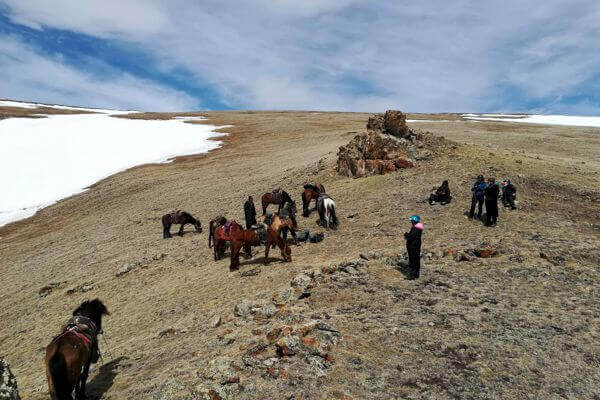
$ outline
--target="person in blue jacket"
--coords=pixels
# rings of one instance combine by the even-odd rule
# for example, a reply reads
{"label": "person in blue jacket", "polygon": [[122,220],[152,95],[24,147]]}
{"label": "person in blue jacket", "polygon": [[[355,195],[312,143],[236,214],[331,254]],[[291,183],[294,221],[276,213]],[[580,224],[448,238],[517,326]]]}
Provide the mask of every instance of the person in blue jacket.
{"label": "person in blue jacket", "polygon": [[421,238],[424,227],[419,216],[414,214],[410,219],[412,225],[410,231],[405,233],[404,236],[406,241],[406,245],[409,258],[409,264],[411,271],[409,278],[411,280],[418,279],[420,275],[420,270]]}
{"label": "person in blue jacket", "polygon": [[471,189],[472,193],[472,201],[470,210],[469,214],[469,218],[472,219],[474,218],[475,207],[478,206],[478,211],[477,218],[481,220],[482,212],[482,208],[484,200],[485,190],[487,186],[483,176],[479,175],[476,181],[473,185]]}

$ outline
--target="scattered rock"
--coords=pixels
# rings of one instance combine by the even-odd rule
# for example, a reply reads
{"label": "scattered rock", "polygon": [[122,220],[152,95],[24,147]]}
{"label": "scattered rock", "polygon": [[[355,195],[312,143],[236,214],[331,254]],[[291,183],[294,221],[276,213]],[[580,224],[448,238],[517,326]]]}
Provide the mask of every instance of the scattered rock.
{"label": "scattered rock", "polygon": [[84,283],[73,288],[67,290],[65,294],[70,295],[77,293],[84,293],[93,290],[95,287],[93,282],[89,281],[89,282]]}
{"label": "scattered rock", "polygon": [[491,245],[486,243],[482,243],[482,244],[473,250],[473,252],[477,257],[482,258],[490,258],[495,256],[499,254],[499,252],[497,248]]}
{"label": "scattered rock", "polygon": [[251,309],[251,305],[249,301],[244,299],[239,302],[234,308],[234,315],[241,317],[246,317],[250,315],[252,311]]}
{"label": "scattered rock", "polygon": [[47,285],[41,288],[38,292],[39,297],[45,297],[50,294],[53,290],[54,289],[59,287],[65,282],[52,282]]}
{"label": "scattered rock", "polygon": [[19,396],[16,378],[15,378],[10,369],[8,362],[2,357],[0,357],[0,400],[20,400],[20,396]]}
{"label": "scattered rock", "polygon": [[352,213],[348,215],[347,218],[351,219],[353,218],[357,218],[359,215],[359,213]]}
{"label": "scattered rock", "polygon": [[471,261],[472,259],[466,252],[462,251],[458,251],[454,256],[454,260],[458,262],[465,261]]}
{"label": "scattered rock", "polygon": [[214,315],[209,321],[209,326],[213,328],[214,328],[218,327],[221,323],[221,317],[218,315]]}
{"label": "scattered rock", "polygon": [[295,355],[298,349],[299,342],[300,342],[298,337],[294,335],[290,335],[282,337],[276,343],[277,354],[281,357],[287,357]]}
{"label": "scattered rock", "polygon": [[290,288],[286,288],[274,293],[271,300],[276,306],[282,306],[288,303],[292,300],[294,291]]}
{"label": "scattered rock", "polygon": [[132,270],[133,269],[133,265],[131,264],[124,264],[115,275],[117,277],[119,277],[126,274]]}
{"label": "scattered rock", "polygon": [[240,276],[247,277],[251,276],[255,276],[261,273],[261,268],[257,267],[251,269],[246,271],[240,272]]}

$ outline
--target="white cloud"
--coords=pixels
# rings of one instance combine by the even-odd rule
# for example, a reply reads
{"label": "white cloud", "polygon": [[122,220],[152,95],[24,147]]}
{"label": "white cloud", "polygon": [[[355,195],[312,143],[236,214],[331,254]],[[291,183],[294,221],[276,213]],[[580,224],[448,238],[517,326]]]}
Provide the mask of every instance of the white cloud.
{"label": "white cloud", "polygon": [[189,110],[199,108],[198,101],[184,93],[123,73],[116,72],[109,77],[102,78],[65,64],[60,59],[41,55],[13,36],[0,35],[0,68],[2,75],[0,82],[0,91],[1,97],[13,99],[30,100],[71,105],[119,109],[166,110]]}
{"label": "white cloud", "polygon": [[[476,2],[468,0],[407,1],[403,2],[342,0],[272,1],[265,0],[249,1],[218,0],[192,1],[72,1],[37,2],[21,0],[6,0],[12,20],[36,27],[50,26],[131,44],[151,55],[163,73],[187,70],[194,84],[209,84],[215,87],[224,102],[235,108],[370,110],[398,107],[412,111],[490,111],[514,104],[514,99],[499,97],[498,86],[512,87],[524,97],[520,104],[571,95],[600,71],[600,54],[597,50],[600,3],[580,0],[568,3],[558,0]],[[559,108],[560,104],[551,103],[549,107]]]}

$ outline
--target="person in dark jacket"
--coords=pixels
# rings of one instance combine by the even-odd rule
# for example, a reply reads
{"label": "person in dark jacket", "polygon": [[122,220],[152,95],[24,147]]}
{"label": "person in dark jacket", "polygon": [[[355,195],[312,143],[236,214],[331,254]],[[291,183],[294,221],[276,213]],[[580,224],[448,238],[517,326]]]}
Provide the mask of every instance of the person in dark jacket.
{"label": "person in dark jacket", "polygon": [[502,186],[502,200],[504,207],[509,207],[513,210],[517,209],[515,205],[516,195],[516,187],[512,184],[510,180],[506,179],[508,180],[503,181]]}
{"label": "person in dark jacket", "polygon": [[444,180],[442,184],[435,192],[431,194],[429,200],[429,204],[431,205],[435,202],[439,202],[443,205],[450,203],[452,197],[450,191],[448,181]]}
{"label": "person in dark jacket", "polygon": [[253,197],[249,196],[247,201],[246,201],[244,205],[244,209],[246,224],[246,228],[249,229],[254,225],[257,223],[256,218],[256,211],[255,206],[253,202]]}
{"label": "person in dark jacket", "polygon": [[484,193],[487,186],[483,176],[479,175],[476,181],[473,185],[471,190],[473,194],[472,195],[472,201],[469,216],[470,219],[473,219],[476,206],[478,206],[478,211],[477,218],[481,220],[483,201],[484,203]]}
{"label": "person in dark jacket", "polygon": [[405,233],[404,236],[406,241],[406,245],[409,258],[410,274],[409,279],[411,280],[418,279],[420,275],[420,257],[422,240],[421,239],[424,228],[418,215],[414,215],[410,217],[410,219],[412,225],[410,231]]}
{"label": "person in dark jacket", "polygon": [[485,190],[486,221],[485,226],[491,226],[496,225],[497,221],[498,213],[498,201],[500,189],[498,184],[493,177],[488,179],[488,184]]}

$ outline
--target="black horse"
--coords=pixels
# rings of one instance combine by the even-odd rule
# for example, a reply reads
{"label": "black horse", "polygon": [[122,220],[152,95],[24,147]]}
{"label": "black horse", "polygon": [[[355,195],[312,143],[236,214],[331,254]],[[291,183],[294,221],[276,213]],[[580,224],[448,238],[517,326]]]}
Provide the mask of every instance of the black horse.
{"label": "black horse", "polygon": [[166,214],[162,217],[163,231],[163,238],[171,238],[170,228],[172,224],[181,224],[178,234],[179,236],[183,236],[183,232],[185,224],[193,224],[197,232],[201,234],[202,230],[201,221],[195,219],[192,215],[184,211],[178,210]]}

